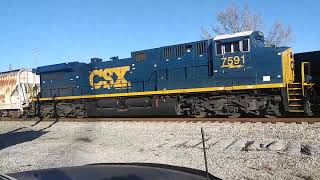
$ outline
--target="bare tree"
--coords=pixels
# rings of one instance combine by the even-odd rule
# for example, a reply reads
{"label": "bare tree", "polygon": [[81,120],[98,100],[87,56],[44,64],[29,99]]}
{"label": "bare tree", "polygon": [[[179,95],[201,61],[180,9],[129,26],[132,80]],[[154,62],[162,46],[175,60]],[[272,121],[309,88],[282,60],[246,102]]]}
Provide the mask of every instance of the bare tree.
{"label": "bare tree", "polygon": [[[213,33],[217,35],[226,34],[230,34],[239,32],[244,31],[252,31],[250,30],[263,31],[264,26],[261,15],[250,11],[247,5],[242,9],[234,5],[232,5],[217,14],[217,21],[218,25],[212,27]],[[273,25],[270,31],[266,37],[266,45],[269,46],[273,45],[276,46],[280,46],[285,45],[291,41],[291,37],[292,33],[290,26],[286,27],[279,21],[276,21]],[[202,33],[201,36],[203,39],[207,39],[212,38],[212,34],[208,28],[202,27],[201,29]]]}
{"label": "bare tree", "polygon": [[290,42],[292,41],[292,36],[291,38],[292,31],[290,26],[287,27],[287,28],[280,22],[275,22],[272,27],[272,28],[269,32],[266,39],[266,45],[273,45],[278,46],[285,45]]}

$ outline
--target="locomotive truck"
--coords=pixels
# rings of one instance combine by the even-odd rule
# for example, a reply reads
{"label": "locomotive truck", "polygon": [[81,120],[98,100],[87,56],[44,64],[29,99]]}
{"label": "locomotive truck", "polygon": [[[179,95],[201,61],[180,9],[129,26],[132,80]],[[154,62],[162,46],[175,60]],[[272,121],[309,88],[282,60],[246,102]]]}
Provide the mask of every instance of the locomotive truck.
{"label": "locomotive truck", "polygon": [[35,68],[34,72],[40,76],[40,84],[41,92],[38,97],[34,99],[34,112],[36,116],[52,117],[56,116],[65,117],[144,116],[169,115],[180,115],[201,117],[219,115],[236,117],[244,115],[269,116],[281,116],[289,114],[303,114],[307,116],[313,116],[319,108],[314,108],[318,103],[315,98],[314,83],[310,74],[310,62],[301,60],[298,72],[295,66],[294,55],[292,49],[288,47],[269,47],[265,45],[263,33],[258,31],[247,31],[238,33],[218,36],[212,39],[173,45],[132,52],[130,58],[120,59],[114,56],[107,61],[97,58],[92,58],[90,63],[71,62]]}

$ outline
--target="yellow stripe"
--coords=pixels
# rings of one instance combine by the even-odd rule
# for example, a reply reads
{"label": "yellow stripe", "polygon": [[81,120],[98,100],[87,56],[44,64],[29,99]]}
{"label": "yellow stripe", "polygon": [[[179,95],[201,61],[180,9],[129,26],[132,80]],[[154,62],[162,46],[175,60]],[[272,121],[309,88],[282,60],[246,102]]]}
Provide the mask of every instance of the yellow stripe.
{"label": "yellow stripe", "polygon": [[[283,83],[278,83],[276,84],[269,84],[249,85],[234,86],[224,87],[216,87],[198,88],[182,89],[166,90],[152,91],[138,92],[122,93],[106,94],[92,95],[76,96],[72,96],[56,97],[55,100],[65,100],[86,99],[104,98],[115,97],[123,97],[134,96],[155,95],[176,94],[192,93],[205,92],[220,91],[241,90],[256,89],[277,88],[281,88],[287,86]],[[54,99],[52,98],[41,98],[38,100],[43,101],[49,101]],[[37,99],[33,99],[34,102]]]}

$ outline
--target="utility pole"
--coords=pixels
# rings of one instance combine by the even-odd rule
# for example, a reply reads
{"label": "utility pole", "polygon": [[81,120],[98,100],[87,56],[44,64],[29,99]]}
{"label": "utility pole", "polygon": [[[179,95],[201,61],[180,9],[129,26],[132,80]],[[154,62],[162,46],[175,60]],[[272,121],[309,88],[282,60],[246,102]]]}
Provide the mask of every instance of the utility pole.
{"label": "utility pole", "polygon": [[33,59],[33,67],[37,67],[38,63],[39,53],[40,52],[39,48],[34,48],[32,49]]}

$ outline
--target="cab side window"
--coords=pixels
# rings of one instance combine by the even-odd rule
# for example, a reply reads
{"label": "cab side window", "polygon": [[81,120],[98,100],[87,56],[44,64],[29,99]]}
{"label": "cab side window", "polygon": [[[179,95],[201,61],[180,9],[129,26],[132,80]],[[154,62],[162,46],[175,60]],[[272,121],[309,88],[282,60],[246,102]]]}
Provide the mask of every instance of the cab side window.
{"label": "cab side window", "polygon": [[241,41],[237,41],[228,43],[216,43],[216,54],[219,55],[230,53],[241,52],[249,52],[250,50],[250,48],[249,39],[245,39]]}
{"label": "cab side window", "polygon": [[242,41],[242,51],[244,52],[248,52],[250,48],[249,47],[249,39],[246,39]]}
{"label": "cab side window", "polygon": [[240,50],[240,44],[238,40],[237,42],[235,42],[231,45],[233,45],[233,52],[239,52]]}
{"label": "cab side window", "polygon": [[225,43],[224,47],[225,45],[225,53],[231,53],[232,52],[232,48],[230,47],[232,47],[232,43]]}
{"label": "cab side window", "polygon": [[216,45],[216,51],[217,55],[221,55],[222,53],[222,44],[218,43]]}

